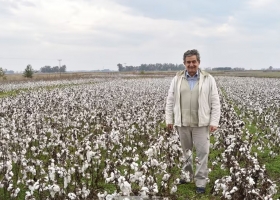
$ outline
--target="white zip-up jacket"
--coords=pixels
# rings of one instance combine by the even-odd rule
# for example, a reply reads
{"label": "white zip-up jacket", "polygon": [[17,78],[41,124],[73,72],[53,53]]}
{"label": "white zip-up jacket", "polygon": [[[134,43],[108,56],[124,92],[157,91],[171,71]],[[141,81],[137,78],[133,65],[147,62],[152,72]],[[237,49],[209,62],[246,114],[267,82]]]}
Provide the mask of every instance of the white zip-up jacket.
{"label": "white zip-up jacket", "polygon": [[[198,118],[199,120],[198,127],[207,126],[211,125],[217,127],[219,123],[220,117],[220,103],[218,91],[215,80],[210,74],[206,72],[199,69],[200,76],[199,79],[199,93],[198,102],[199,106],[198,111]],[[172,80],[168,93],[165,112],[166,114],[166,124],[173,124],[180,127],[182,126],[181,116],[180,93],[180,88],[182,80],[185,76],[185,70],[184,70],[177,73],[176,75]]]}

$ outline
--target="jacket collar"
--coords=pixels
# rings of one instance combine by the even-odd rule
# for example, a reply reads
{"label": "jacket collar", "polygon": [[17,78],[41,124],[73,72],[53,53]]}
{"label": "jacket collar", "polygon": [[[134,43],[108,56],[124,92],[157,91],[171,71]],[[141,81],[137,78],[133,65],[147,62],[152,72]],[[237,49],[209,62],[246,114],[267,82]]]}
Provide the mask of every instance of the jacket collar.
{"label": "jacket collar", "polygon": [[[200,78],[201,76],[205,77],[209,75],[209,73],[206,73],[208,72],[201,70],[199,67],[198,71]],[[186,77],[186,70],[182,70],[182,71],[177,72],[177,76],[184,77]]]}

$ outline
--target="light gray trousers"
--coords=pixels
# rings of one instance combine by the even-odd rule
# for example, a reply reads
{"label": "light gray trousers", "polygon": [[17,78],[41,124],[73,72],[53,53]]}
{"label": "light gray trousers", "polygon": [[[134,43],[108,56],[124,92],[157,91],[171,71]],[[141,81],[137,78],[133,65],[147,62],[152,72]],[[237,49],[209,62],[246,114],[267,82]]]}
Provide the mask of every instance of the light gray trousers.
{"label": "light gray trousers", "polygon": [[209,128],[208,126],[202,127],[189,127],[183,126],[181,127],[176,127],[179,134],[181,145],[183,152],[184,157],[186,161],[183,166],[183,170],[190,172],[190,176],[193,177],[193,147],[195,147],[197,160],[196,163],[196,169],[194,177],[195,183],[197,187],[205,187],[206,185],[207,180],[208,176],[208,159],[210,143],[209,136]]}

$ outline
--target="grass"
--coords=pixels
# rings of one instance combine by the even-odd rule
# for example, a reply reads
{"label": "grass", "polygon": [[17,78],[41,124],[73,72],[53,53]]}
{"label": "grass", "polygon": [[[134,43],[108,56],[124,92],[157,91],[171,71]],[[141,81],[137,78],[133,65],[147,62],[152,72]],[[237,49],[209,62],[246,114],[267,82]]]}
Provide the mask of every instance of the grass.
{"label": "grass", "polygon": [[11,96],[15,96],[21,91],[19,90],[14,90],[12,91],[4,92],[0,92],[0,98],[2,98]]}
{"label": "grass", "polygon": [[272,71],[254,70],[248,70],[244,71],[209,71],[209,73],[215,76],[226,76],[243,77],[247,77],[264,78],[280,78],[280,71]]}
{"label": "grass", "polygon": [[[124,75],[132,75],[136,77],[153,77],[153,75],[170,76],[175,76],[177,71],[143,71],[137,72],[139,71],[131,72],[119,72],[115,71],[117,72],[86,72],[60,73],[62,74],[56,73],[36,73],[34,74],[32,79],[29,79],[22,76],[22,74],[7,74],[5,80],[1,79],[0,82],[22,81],[31,80],[35,81],[42,80],[47,80],[78,79],[83,78],[106,77]],[[244,71],[208,71],[211,75],[216,76],[225,76],[246,77],[270,78],[280,78],[280,71],[274,71],[252,70],[246,70]]]}
{"label": "grass", "polygon": [[[280,197],[280,189],[279,191],[280,185],[280,155],[277,155],[277,156],[273,158],[269,155],[270,149],[267,148],[267,146],[264,146],[264,150],[260,152],[257,148],[257,146],[253,146],[252,149],[252,153],[257,152],[258,154],[258,158],[260,166],[265,165],[266,171],[269,178],[277,184],[278,190],[276,194],[274,195],[274,199],[279,199]],[[258,126],[255,121],[256,120],[252,120],[255,122],[251,122],[246,118],[246,114],[241,120],[245,121],[245,130],[249,131],[249,133],[253,135],[253,144],[255,143],[254,141],[258,141],[260,136],[261,137],[265,144],[267,144],[270,142],[267,138],[262,137],[265,133],[263,127],[258,127]],[[241,112],[233,101],[229,101],[233,106],[236,113],[240,116]],[[226,95],[225,90],[222,88],[221,90],[226,97]],[[256,133],[259,133],[259,136],[255,136]]]}
{"label": "grass", "polygon": [[14,96],[18,95],[21,91],[35,91],[43,88],[48,90],[52,90],[56,88],[64,88],[74,86],[89,84],[89,85],[94,83],[87,83],[71,84],[63,84],[50,86],[46,86],[38,87],[30,89],[22,88],[24,89],[13,90],[5,92],[0,92],[0,98],[8,97],[10,96]]}
{"label": "grass", "polygon": [[[210,183],[207,184],[206,190],[206,194],[202,195],[195,194],[195,185],[194,183],[182,185],[179,185],[177,190],[175,199],[181,200],[190,199],[211,199],[215,200],[216,199],[220,199],[220,197],[211,195],[211,191],[214,186],[214,181],[220,178],[229,174],[228,170],[222,170],[218,164],[216,167],[212,167],[212,171],[209,175]],[[279,169],[280,161],[280,155],[272,159],[267,156],[269,152],[265,151],[263,155],[259,154],[261,162],[266,164],[266,168],[269,175],[269,177],[273,177],[273,180],[278,180],[278,185],[279,187],[280,171],[280,167]],[[116,188],[114,184],[100,184],[100,190],[103,188],[110,193],[115,192]],[[209,167],[212,160],[213,160],[222,153],[222,150],[210,150],[209,161]],[[246,127],[252,134],[256,132],[258,128],[254,123],[250,124],[246,123]],[[12,91],[1,94],[0,93],[0,97],[5,97],[15,95],[21,91]],[[50,90],[55,88],[59,88],[68,87],[76,84],[66,84],[68,85],[51,86],[43,87]],[[19,194],[18,199],[24,199],[25,193],[24,189]],[[174,172],[176,177],[179,177],[180,169],[176,168],[175,167]],[[4,191],[0,189],[0,199],[4,199]],[[235,111],[239,114],[242,112],[235,106]],[[160,123],[159,127],[163,128],[165,127],[165,123]],[[213,144],[214,140],[213,137],[210,137],[210,140]],[[279,191],[276,196],[279,196]]]}

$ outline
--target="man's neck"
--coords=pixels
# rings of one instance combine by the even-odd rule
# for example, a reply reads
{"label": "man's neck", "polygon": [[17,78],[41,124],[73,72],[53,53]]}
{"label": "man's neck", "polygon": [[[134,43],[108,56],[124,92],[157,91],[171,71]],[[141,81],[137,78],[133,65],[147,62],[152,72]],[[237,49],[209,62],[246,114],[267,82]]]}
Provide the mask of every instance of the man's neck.
{"label": "man's neck", "polygon": [[197,73],[198,75],[198,69],[196,72],[190,73],[187,71],[187,72],[190,77],[194,77]]}

